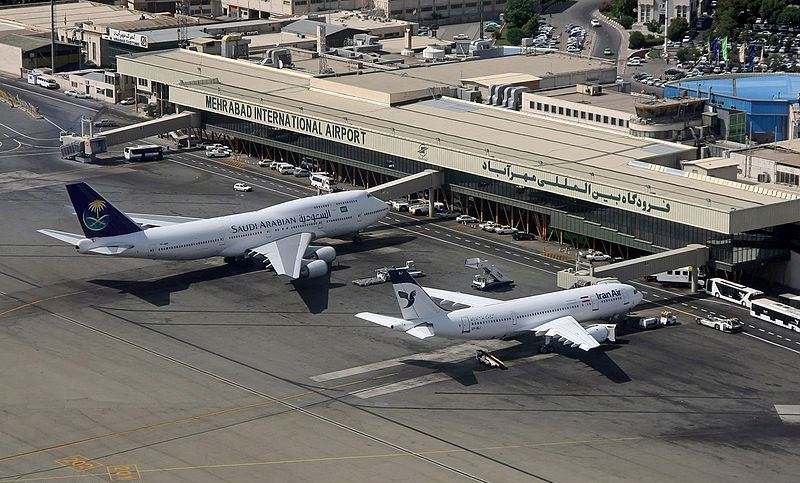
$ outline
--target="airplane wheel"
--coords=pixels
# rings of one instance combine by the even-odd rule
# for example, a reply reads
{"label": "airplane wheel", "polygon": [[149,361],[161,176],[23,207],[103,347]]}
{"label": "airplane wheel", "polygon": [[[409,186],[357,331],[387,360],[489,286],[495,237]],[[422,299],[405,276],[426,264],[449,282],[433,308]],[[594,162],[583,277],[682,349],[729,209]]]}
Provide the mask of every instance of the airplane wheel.
{"label": "airplane wheel", "polygon": [[547,344],[545,344],[539,347],[539,353],[544,354],[546,354],[552,352],[552,346]]}
{"label": "airplane wheel", "polygon": [[235,262],[235,258],[233,257],[224,257],[224,262],[227,264],[232,264]]}
{"label": "airplane wheel", "polygon": [[358,245],[362,244],[363,242],[363,237],[359,235],[355,235],[352,239],[353,244]]}

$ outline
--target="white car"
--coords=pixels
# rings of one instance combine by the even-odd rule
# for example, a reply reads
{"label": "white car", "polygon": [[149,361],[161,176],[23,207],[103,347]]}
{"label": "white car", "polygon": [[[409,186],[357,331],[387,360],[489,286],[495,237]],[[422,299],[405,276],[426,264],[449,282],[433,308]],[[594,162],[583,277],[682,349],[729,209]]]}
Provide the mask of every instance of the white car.
{"label": "white car", "polygon": [[252,187],[246,184],[242,183],[238,183],[234,184],[234,190],[237,191],[245,192],[249,192],[254,191]]}
{"label": "white car", "polygon": [[92,99],[92,96],[89,94],[84,93],[80,92],[77,92],[75,95],[76,98],[83,99]]}
{"label": "white car", "polygon": [[508,225],[499,225],[494,228],[494,232],[500,234],[513,234],[516,230],[516,229]]}
{"label": "white car", "polygon": [[64,94],[67,96],[74,97],[76,96],[78,92],[76,90],[72,89],[64,91]]}
{"label": "white car", "polygon": [[628,66],[640,66],[642,65],[641,60],[640,60],[636,58],[632,58],[628,60],[626,64]]}
{"label": "white car", "polygon": [[216,149],[209,149],[211,150],[206,150],[206,156],[210,158],[220,158],[229,156],[229,154],[222,150]]}
{"label": "white car", "polygon": [[263,167],[269,167],[271,163],[269,160],[259,160],[258,162],[258,166]]}
{"label": "white car", "polygon": [[498,224],[492,221],[487,221],[479,224],[479,228],[485,231],[490,232],[494,232],[494,228],[499,225]]}
{"label": "white car", "polygon": [[599,27],[602,25],[600,21],[598,19],[594,18],[592,18],[590,23],[592,27]]}
{"label": "white car", "polygon": [[476,223],[480,220],[472,216],[468,215],[461,215],[456,217],[456,221],[459,223],[464,224],[469,224]]}
{"label": "white car", "polygon": [[120,104],[125,105],[131,105],[135,104],[135,99],[131,97],[127,97],[129,98],[122,99],[120,102]]}

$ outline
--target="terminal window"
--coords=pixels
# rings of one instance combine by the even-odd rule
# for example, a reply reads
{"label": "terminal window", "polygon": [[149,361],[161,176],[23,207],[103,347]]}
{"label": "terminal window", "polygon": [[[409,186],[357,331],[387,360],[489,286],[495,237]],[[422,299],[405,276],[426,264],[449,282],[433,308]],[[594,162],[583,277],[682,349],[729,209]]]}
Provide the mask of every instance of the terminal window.
{"label": "terminal window", "polygon": [[440,5],[436,6],[436,10],[438,11],[447,10],[448,6],[448,5],[444,4],[446,5]]}
{"label": "terminal window", "polygon": [[603,116],[603,123],[608,124],[609,122],[609,117],[607,116]]}
{"label": "terminal window", "polygon": [[405,13],[409,14],[413,14],[415,11],[415,9],[412,9],[410,8],[405,10]]}
{"label": "terminal window", "polygon": [[578,118],[579,114],[579,111],[575,110],[573,110],[573,116],[574,118]]}
{"label": "terminal window", "polygon": [[544,112],[549,112],[549,106],[548,104],[544,104]]}
{"label": "terminal window", "polygon": [[428,12],[432,11],[432,8],[434,7],[428,6],[426,7],[422,7],[421,10],[423,12]]}
{"label": "terminal window", "polygon": [[568,108],[566,110],[566,116],[568,116],[568,117],[572,115],[572,109]]}
{"label": "terminal window", "polygon": [[784,184],[796,186],[800,183],[800,177],[799,175],[786,172],[778,171],[776,173],[776,182],[780,184]]}
{"label": "terminal window", "polygon": [[540,102],[536,102],[536,110],[537,110],[541,111],[542,109],[542,104]]}
{"label": "terminal window", "polygon": [[611,124],[614,126],[618,125],[617,124],[617,119],[612,117],[611,120]]}
{"label": "terminal window", "polygon": [[586,112],[582,111],[581,110],[580,115],[581,119],[586,119]]}
{"label": "terminal window", "polygon": [[558,113],[559,115],[563,115],[564,113],[564,108],[560,106],[558,108]]}
{"label": "terminal window", "polygon": [[593,113],[588,113],[588,120],[593,121],[594,121],[594,117]]}
{"label": "terminal window", "polygon": [[465,3],[465,7],[470,8],[475,7],[477,6],[477,2],[476,2]]}
{"label": "terminal window", "polygon": [[451,9],[461,9],[463,5],[461,4],[452,4],[451,7]]}

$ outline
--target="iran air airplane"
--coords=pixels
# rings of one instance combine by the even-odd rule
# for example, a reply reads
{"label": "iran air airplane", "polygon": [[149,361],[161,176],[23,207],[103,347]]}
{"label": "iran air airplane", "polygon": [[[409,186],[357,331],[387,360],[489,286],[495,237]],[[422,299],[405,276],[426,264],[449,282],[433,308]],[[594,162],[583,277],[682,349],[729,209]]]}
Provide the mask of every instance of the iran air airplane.
{"label": "iran air airplane", "polygon": [[[434,336],[456,339],[482,340],[489,339],[506,339],[526,333],[545,336],[545,343],[540,349],[541,353],[551,352],[551,339],[588,351],[597,347],[606,340],[615,341],[614,324],[595,324],[585,328],[579,322],[611,320],[632,310],[642,299],[642,294],[632,286],[616,282],[605,282],[595,285],[504,301],[439,289],[423,288],[403,269],[390,269],[389,274],[403,318],[398,318],[365,312],[357,313],[356,317],[423,339]],[[479,362],[495,367],[505,367],[500,360],[482,351],[477,352]],[[440,307],[431,297],[468,306],[462,309],[447,311]]]}
{"label": "iran air airplane", "polygon": [[320,277],[328,273],[328,266],[336,257],[335,248],[328,246],[314,246],[309,243],[316,239],[354,234],[383,218],[389,210],[387,205],[367,192],[359,190],[347,191],[293,200],[255,211],[206,219],[162,215],[124,214],[84,182],[65,185],[84,235],[46,229],[36,231],[75,246],[79,253],[162,260],[190,260],[221,256],[229,263],[244,261],[260,255],[267,259],[276,273],[296,279]]}

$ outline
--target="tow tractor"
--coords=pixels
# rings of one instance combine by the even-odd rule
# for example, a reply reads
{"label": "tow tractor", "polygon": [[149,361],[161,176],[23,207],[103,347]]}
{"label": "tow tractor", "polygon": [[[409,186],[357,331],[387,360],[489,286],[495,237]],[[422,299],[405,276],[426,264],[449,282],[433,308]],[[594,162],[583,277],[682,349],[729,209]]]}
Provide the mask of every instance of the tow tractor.
{"label": "tow tractor", "polygon": [[676,325],[678,322],[676,315],[672,311],[668,310],[661,311],[661,313],[659,321],[660,325],[667,326],[672,325]]}
{"label": "tow tractor", "polygon": [[472,288],[485,291],[495,288],[512,285],[515,282],[509,278],[494,265],[487,260],[483,260],[477,258],[470,258],[465,260],[465,265],[470,268],[483,271],[483,273],[474,276],[471,284]]}
{"label": "tow tractor", "polygon": [[[373,285],[381,284],[389,281],[389,273],[390,267],[383,267],[376,269],[376,275],[377,276],[353,280],[352,283],[362,287]],[[397,267],[399,268],[407,270],[408,274],[415,278],[425,277],[425,273],[417,268],[413,260],[407,260],[405,267]]]}
{"label": "tow tractor", "polygon": [[744,327],[744,323],[737,318],[728,318],[712,315],[705,317],[696,317],[696,323],[702,325],[713,328],[720,331],[731,333],[741,332]]}
{"label": "tow tractor", "polygon": [[498,368],[502,370],[508,369],[506,365],[499,359],[491,354],[483,350],[478,349],[476,353],[476,358],[479,363],[487,366],[493,368]]}

